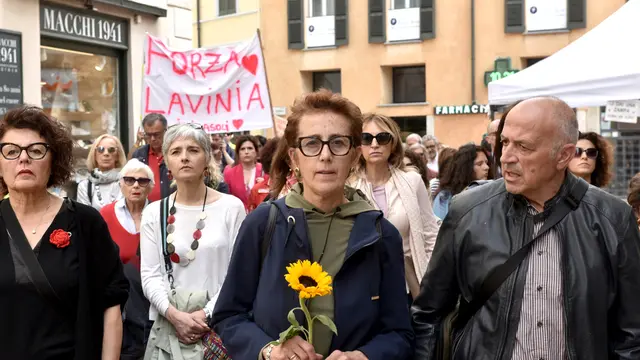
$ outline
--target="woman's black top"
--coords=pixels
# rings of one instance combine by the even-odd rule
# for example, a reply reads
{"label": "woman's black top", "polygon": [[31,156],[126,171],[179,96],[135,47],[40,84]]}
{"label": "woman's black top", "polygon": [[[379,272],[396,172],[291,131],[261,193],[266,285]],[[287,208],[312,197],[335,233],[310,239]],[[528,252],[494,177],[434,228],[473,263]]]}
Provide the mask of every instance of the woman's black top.
{"label": "woman's black top", "polygon": [[[45,360],[100,359],[102,344],[104,310],[117,304],[123,305],[127,298],[128,284],[123,274],[117,246],[111,239],[106,224],[96,209],[65,200],[58,214],[33,250],[44,273],[61,302],[55,304],[45,299],[38,291],[31,278],[19,251],[8,237],[4,218],[0,217],[0,350],[3,354],[0,358]],[[58,248],[49,241],[51,233],[57,228],[72,233],[68,247]],[[14,235],[13,241],[18,241]]]}

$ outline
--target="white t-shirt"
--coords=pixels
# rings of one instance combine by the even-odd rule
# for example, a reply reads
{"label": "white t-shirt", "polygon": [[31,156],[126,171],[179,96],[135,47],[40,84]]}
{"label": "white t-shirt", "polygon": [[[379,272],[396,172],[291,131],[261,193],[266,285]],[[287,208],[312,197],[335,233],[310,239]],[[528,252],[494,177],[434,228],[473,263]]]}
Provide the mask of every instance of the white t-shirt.
{"label": "white t-shirt", "polygon": [[[211,299],[205,307],[212,311],[227,273],[229,263],[237,234],[246,215],[243,203],[233,195],[221,194],[221,198],[214,202],[205,206],[205,211],[207,215],[198,248],[195,253],[195,259],[186,266],[172,263],[174,282],[174,287],[195,291],[207,290]],[[147,206],[143,211],[141,223],[141,276],[143,291],[150,303],[149,320],[155,320],[158,314],[165,314],[169,306],[169,294],[170,288],[165,269],[160,226],[160,209],[161,201],[156,201]],[[174,242],[176,253],[186,261],[186,254],[191,245],[199,216],[202,211],[202,206],[186,206],[176,203]],[[171,195],[169,199],[171,205],[175,195]]]}

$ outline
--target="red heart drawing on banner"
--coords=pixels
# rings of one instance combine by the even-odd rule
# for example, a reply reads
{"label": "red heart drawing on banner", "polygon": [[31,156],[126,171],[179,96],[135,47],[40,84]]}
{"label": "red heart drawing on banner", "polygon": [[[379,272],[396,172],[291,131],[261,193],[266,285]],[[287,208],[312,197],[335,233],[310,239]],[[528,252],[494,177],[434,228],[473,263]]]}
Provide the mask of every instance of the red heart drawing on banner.
{"label": "red heart drawing on banner", "polygon": [[253,55],[247,56],[243,56],[242,61],[242,63],[243,67],[254,75],[256,75],[257,68],[258,64],[258,58],[255,54]]}
{"label": "red heart drawing on banner", "polygon": [[242,127],[243,123],[243,119],[233,119],[232,122],[233,126],[238,130]]}

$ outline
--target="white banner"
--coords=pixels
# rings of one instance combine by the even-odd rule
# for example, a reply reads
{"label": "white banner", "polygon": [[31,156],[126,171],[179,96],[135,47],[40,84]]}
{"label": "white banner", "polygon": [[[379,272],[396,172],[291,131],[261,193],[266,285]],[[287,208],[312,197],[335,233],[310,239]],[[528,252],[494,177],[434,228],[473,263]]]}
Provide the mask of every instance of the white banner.
{"label": "white banner", "polygon": [[567,1],[557,0],[526,0],[526,8],[525,12],[526,16],[526,30],[530,32],[551,30],[566,29],[567,27]]}
{"label": "white banner", "polygon": [[627,100],[625,101],[608,101],[606,106],[605,115],[605,120],[612,122],[637,123],[637,119],[640,114],[640,100]]}
{"label": "white banner", "polygon": [[387,40],[390,41],[396,41],[415,40],[420,38],[420,8],[408,8],[404,9],[388,10],[387,15],[388,13]]}
{"label": "white banner", "polygon": [[270,128],[273,126],[271,105],[267,86],[265,68],[259,38],[257,33],[252,40],[231,45],[182,51],[171,49],[159,38],[147,35],[145,47],[145,64],[143,82],[143,116],[149,113],[161,113],[167,118],[169,125],[180,123],[200,123],[208,133],[235,132]]}

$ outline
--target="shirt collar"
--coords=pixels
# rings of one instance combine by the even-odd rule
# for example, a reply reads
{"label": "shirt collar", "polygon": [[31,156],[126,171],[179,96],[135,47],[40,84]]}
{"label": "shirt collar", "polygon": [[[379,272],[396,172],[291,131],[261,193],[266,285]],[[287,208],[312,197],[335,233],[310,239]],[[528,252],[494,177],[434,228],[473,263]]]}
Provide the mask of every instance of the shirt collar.
{"label": "shirt collar", "polygon": [[[115,206],[117,208],[126,210],[128,213],[128,209],[126,206],[126,202],[125,198],[119,199],[121,200],[116,201]],[[145,202],[144,208],[145,207],[149,204],[148,198]]]}

